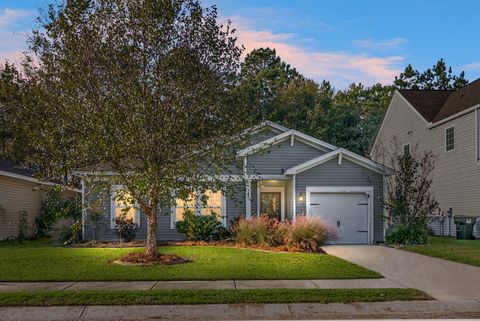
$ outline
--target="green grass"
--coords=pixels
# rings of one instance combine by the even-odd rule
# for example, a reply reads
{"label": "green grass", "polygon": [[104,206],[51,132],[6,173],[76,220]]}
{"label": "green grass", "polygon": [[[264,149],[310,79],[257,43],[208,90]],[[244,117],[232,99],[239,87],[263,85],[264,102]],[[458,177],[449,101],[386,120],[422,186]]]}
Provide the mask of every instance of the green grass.
{"label": "green grass", "polygon": [[480,267],[480,240],[459,240],[449,237],[432,236],[431,239],[431,244],[425,245],[410,246],[402,248],[402,249],[413,252],[439,258],[472,265]]}
{"label": "green grass", "polygon": [[95,305],[148,305],[171,304],[224,304],[247,303],[301,303],[361,302],[387,301],[400,300],[425,300],[432,299],[426,293],[413,289],[397,289],[273,289],[251,290],[171,290],[149,291],[92,291],[70,292],[24,292],[0,293],[0,306],[52,306]]}
{"label": "green grass", "polygon": [[276,253],[234,248],[207,246],[174,246],[160,247],[160,253],[173,253],[193,260],[193,262],[184,264],[140,267],[142,266],[124,266],[114,265],[109,263],[127,253],[142,250],[138,248],[73,248],[47,247],[27,245],[8,246],[4,245],[0,247],[0,281],[112,281],[143,280],[203,280],[254,279],[338,279],[361,278],[376,278],[381,277],[378,273],[371,271],[335,257],[324,254],[294,253]]}

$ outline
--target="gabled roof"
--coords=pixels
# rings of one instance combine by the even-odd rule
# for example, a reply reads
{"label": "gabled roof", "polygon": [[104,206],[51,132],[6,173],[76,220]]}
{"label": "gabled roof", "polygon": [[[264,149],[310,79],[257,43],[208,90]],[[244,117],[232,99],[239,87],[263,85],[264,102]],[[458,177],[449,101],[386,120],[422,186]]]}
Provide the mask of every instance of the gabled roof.
{"label": "gabled roof", "polygon": [[244,149],[239,151],[237,155],[241,157],[253,154],[263,149],[267,148],[284,141],[288,139],[297,138],[310,144],[317,148],[322,150],[329,151],[336,149],[337,147],[320,140],[308,135],[302,133],[295,130],[289,130],[278,135],[250,146]]}
{"label": "gabled roof", "polygon": [[480,78],[458,90],[397,90],[428,123],[434,123],[439,122],[456,114],[466,110],[472,107],[480,104]]}
{"label": "gabled roof", "polygon": [[427,122],[432,122],[443,106],[449,97],[454,91],[450,90],[443,91],[435,90],[398,90],[401,95],[414,107]]}
{"label": "gabled roof", "polygon": [[354,153],[342,148],[338,148],[338,149],[310,160],[304,163],[300,164],[285,171],[285,175],[295,175],[319,165],[337,157],[339,157],[339,163],[343,157],[344,158],[356,163],[373,171],[383,174],[389,174],[392,172],[389,168],[382,165],[369,159]]}

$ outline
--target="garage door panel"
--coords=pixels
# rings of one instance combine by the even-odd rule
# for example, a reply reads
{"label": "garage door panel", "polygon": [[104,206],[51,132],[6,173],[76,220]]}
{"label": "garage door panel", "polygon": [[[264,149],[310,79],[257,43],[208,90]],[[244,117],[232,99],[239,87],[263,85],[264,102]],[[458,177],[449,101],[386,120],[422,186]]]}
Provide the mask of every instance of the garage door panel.
{"label": "garage door panel", "polygon": [[368,244],[368,196],[364,193],[310,193],[309,215],[314,216],[318,216],[325,220],[332,228],[336,233],[337,237],[333,243],[340,244]]}

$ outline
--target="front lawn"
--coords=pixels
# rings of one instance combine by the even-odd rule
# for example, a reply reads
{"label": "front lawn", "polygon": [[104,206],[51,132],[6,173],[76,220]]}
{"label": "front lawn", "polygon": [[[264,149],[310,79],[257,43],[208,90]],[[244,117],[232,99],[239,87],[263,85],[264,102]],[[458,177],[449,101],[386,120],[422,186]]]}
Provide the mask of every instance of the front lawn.
{"label": "front lawn", "polygon": [[244,249],[208,246],[174,246],[160,247],[160,253],[174,253],[183,257],[193,259],[191,263],[145,267],[113,265],[109,263],[127,253],[142,250],[137,248],[70,248],[30,246],[0,246],[0,281],[91,281],[164,280],[197,280],[260,279],[338,279],[361,278],[375,278],[382,277],[377,273],[366,269],[332,256],[324,254],[296,253],[276,253]]}
{"label": "front lawn", "polygon": [[368,302],[402,300],[425,300],[432,299],[426,293],[413,289],[264,289],[260,290],[171,290],[149,291],[92,291],[70,292],[34,292],[0,293],[0,306],[62,306],[85,305],[148,305],[171,304],[227,304],[250,303],[312,303],[351,302]]}
{"label": "front lawn", "polygon": [[458,262],[478,266],[480,267],[480,240],[460,240],[450,237],[433,236],[431,239],[431,244],[404,247],[403,249],[409,251],[435,257]]}

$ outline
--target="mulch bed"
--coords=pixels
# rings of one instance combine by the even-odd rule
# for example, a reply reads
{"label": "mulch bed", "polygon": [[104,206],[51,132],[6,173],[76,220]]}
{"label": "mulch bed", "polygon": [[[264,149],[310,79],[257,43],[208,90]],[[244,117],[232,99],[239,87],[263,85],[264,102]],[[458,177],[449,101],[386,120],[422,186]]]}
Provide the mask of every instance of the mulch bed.
{"label": "mulch bed", "polygon": [[139,265],[143,266],[152,265],[170,265],[187,263],[192,262],[192,260],[181,257],[175,254],[160,254],[157,259],[153,260],[148,256],[144,253],[140,252],[130,253],[125,255],[118,260],[112,262],[113,264],[126,265]]}

